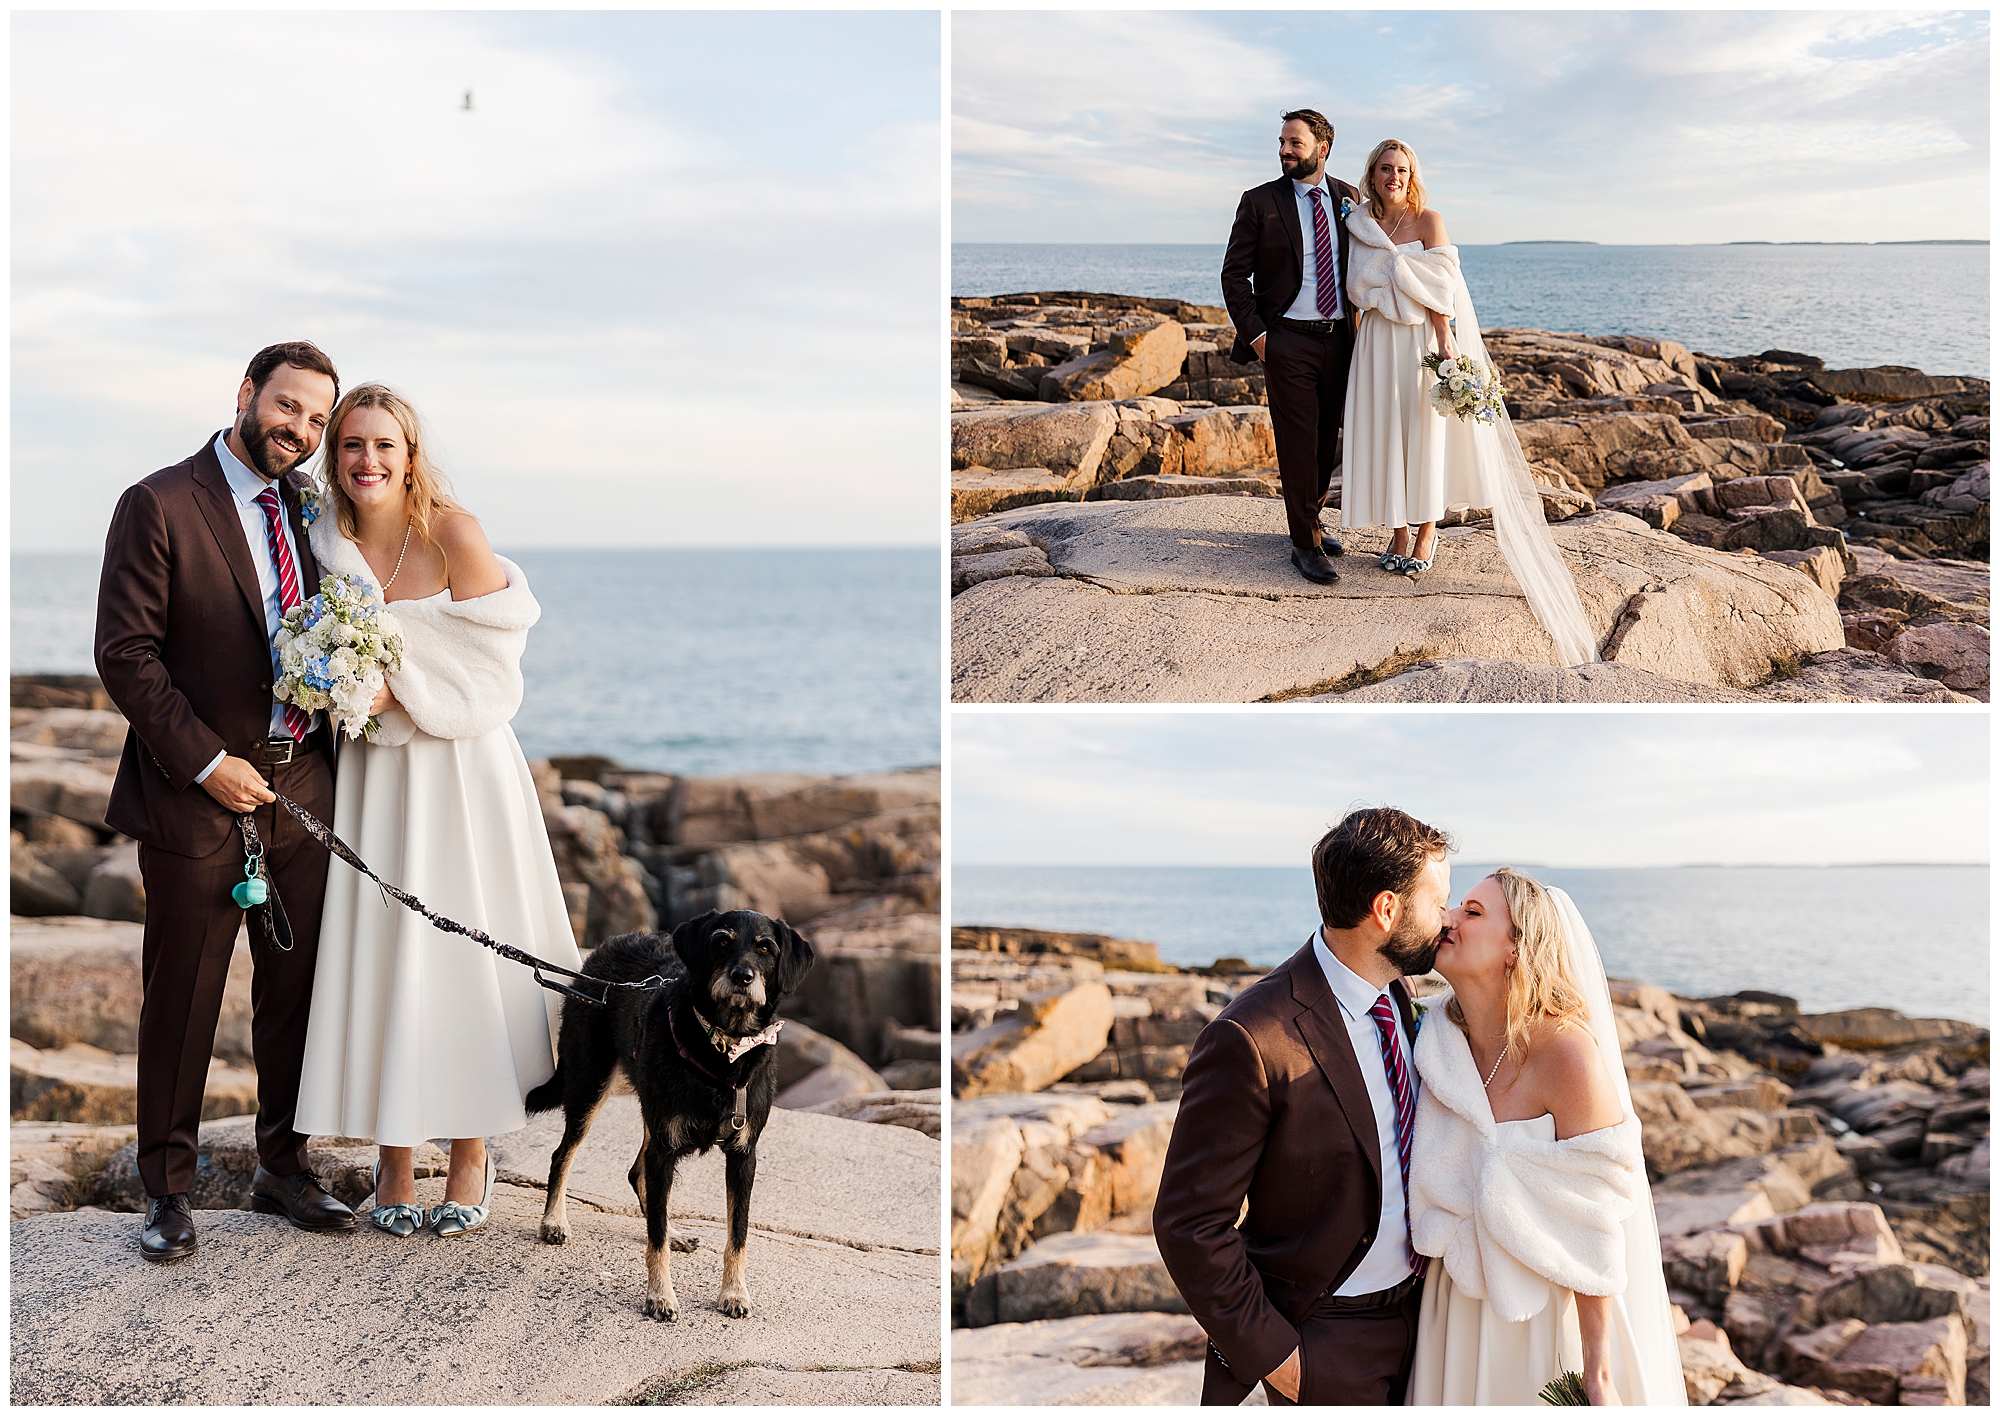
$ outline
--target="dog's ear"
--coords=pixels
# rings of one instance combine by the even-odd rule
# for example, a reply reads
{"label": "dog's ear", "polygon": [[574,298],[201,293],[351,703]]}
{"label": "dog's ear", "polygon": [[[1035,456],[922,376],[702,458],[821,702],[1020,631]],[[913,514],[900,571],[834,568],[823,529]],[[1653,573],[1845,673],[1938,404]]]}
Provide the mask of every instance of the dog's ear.
{"label": "dog's ear", "polygon": [[780,933],[781,949],[776,979],[779,992],[784,995],[794,992],[814,963],[815,951],[811,942],[782,920],[773,920]]}
{"label": "dog's ear", "polygon": [[676,927],[672,935],[673,948],[686,967],[690,978],[706,980],[710,969],[710,939],[716,923],[724,912],[712,910]]}

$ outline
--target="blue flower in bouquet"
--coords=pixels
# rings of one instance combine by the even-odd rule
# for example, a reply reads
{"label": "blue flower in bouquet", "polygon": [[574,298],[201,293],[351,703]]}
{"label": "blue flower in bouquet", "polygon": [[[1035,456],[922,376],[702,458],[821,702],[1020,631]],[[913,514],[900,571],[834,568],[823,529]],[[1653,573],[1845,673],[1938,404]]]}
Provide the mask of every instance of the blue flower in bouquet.
{"label": "blue flower in bouquet", "polygon": [[309,711],[329,710],[351,738],[371,737],[380,723],[366,711],[392,671],[401,668],[402,642],[401,629],[365,576],[324,576],[318,593],[285,616],[275,640],[282,674],[274,687],[275,696]]}

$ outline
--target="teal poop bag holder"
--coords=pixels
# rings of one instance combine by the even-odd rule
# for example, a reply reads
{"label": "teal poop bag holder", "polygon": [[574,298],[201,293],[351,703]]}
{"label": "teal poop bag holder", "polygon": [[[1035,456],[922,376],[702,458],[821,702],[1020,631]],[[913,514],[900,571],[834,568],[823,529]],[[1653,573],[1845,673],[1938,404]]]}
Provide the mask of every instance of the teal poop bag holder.
{"label": "teal poop bag holder", "polygon": [[271,947],[287,953],[293,948],[293,935],[276,888],[264,865],[265,851],[251,815],[246,813],[236,817],[245,848],[244,878],[231,889],[232,900],[250,915],[256,935]]}
{"label": "teal poop bag holder", "polygon": [[236,903],[246,910],[266,903],[269,895],[268,884],[261,874],[261,856],[252,856],[246,859],[245,870],[246,879],[234,886],[231,893]]}

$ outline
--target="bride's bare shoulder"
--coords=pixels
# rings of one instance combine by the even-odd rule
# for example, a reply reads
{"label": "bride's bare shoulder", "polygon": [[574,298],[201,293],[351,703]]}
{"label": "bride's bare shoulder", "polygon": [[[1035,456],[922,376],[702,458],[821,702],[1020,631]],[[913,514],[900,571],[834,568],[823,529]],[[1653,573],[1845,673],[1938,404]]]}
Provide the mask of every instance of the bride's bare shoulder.
{"label": "bride's bare shoulder", "polygon": [[1615,1089],[1607,1072],[1596,1042],[1588,1027],[1575,1020],[1563,1026],[1546,1020],[1536,1025],[1524,1071],[1529,1072],[1536,1094],[1556,1120],[1558,1137],[1566,1138],[1617,1124],[1623,1118]]}
{"label": "bride's bare shoulder", "polygon": [[462,508],[454,508],[443,514],[432,538],[446,557],[447,581],[454,600],[474,598],[505,588],[506,576],[477,518]]}
{"label": "bride's bare shoulder", "polygon": [[1418,215],[1416,226],[1416,234],[1427,248],[1433,248],[1450,243],[1442,215],[1434,208],[1427,208]]}

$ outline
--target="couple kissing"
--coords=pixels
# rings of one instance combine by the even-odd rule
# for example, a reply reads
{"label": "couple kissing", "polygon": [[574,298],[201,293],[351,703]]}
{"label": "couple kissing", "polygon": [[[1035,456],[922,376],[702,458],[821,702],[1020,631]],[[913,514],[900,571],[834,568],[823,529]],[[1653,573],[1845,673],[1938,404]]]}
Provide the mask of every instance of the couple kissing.
{"label": "couple kissing", "polygon": [[[1394,808],[1354,810],[1314,846],[1312,864],[1322,923],[1296,954],[1234,1000],[1201,1032],[1192,1052],[1152,1222],[1162,1259],[1209,1340],[1203,1404],[1240,1404],[1261,1382],[1271,1405],[1534,1405],[1545,1385],[1573,1372],[1591,1404],[1686,1404],[1646,1174],[1605,975],[1594,941],[1567,894],[1509,869],[1496,870],[1449,910],[1448,836]],[[1435,969],[1451,987],[1419,1007],[1405,979]]]}

